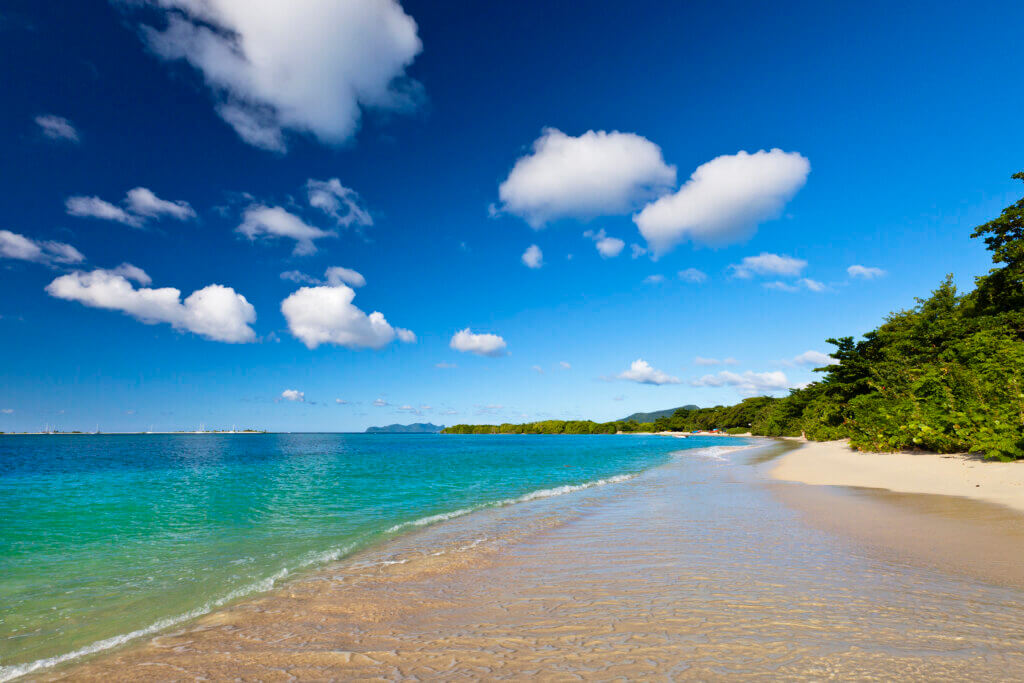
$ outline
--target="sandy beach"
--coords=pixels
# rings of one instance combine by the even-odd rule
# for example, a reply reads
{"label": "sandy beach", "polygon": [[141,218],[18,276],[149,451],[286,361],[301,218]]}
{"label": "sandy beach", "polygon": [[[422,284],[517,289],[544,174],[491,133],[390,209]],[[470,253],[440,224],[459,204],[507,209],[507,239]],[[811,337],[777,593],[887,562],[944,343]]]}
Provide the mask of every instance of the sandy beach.
{"label": "sandy beach", "polygon": [[[764,481],[762,461],[789,445],[773,441],[753,449],[738,450],[724,446],[678,453],[671,462],[624,482],[460,517],[405,536],[395,542],[296,580],[263,597],[243,601],[151,639],[42,676],[66,680],[135,680],[452,679],[543,678],[548,680],[636,678],[722,680],[740,678],[795,680],[898,678],[1000,680],[1024,675],[1024,655],[1018,641],[1024,621],[1023,592],[1011,586],[941,571],[887,551],[876,552],[851,538],[804,523],[804,511],[778,502],[777,489],[821,493],[824,508],[840,497],[830,489]],[[843,509],[856,518],[877,503],[851,498]]]}
{"label": "sandy beach", "polygon": [[944,455],[929,453],[869,453],[852,450],[845,441],[829,442],[807,442],[781,457],[770,471],[775,479],[815,485],[861,487],[899,492],[963,497],[1005,506],[1024,513],[1024,463],[987,462],[972,455]]}

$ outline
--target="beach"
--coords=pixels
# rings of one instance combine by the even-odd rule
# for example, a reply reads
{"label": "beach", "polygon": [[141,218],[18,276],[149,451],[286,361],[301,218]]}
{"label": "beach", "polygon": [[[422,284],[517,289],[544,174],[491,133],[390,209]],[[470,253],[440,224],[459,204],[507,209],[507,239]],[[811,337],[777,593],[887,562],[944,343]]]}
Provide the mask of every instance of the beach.
{"label": "beach", "polygon": [[1024,513],[1024,463],[985,462],[980,457],[965,454],[945,455],[930,453],[871,453],[852,450],[845,441],[829,442],[807,442],[781,457],[771,473],[775,479],[815,485],[859,487],[890,490],[896,492],[963,497],[1005,506]]}
{"label": "beach", "polygon": [[[751,449],[731,440],[712,446],[675,452],[670,461],[613,483],[482,510],[432,524],[288,582],[266,594],[231,604],[179,627],[70,666],[37,674],[47,680],[189,680],[195,678],[257,680],[353,678],[389,679],[524,678],[609,680],[617,677],[722,680],[741,677],[778,680],[897,678],[1000,680],[1024,675],[1019,633],[1024,624],[1024,594],[1012,581],[1000,582],[931,566],[919,556],[896,556],[875,536],[846,535],[807,522],[807,501],[791,506],[784,497],[810,495],[866,518],[885,512],[889,503],[845,495],[842,490],[771,481],[769,473],[791,444],[751,439]],[[916,501],[932,497],[904,493]]]}

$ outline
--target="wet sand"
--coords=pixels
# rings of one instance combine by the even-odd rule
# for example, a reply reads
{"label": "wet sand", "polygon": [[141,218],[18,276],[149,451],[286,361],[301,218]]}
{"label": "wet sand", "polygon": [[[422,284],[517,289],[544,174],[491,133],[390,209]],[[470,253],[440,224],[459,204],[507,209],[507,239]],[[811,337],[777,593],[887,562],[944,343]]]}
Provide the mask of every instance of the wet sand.
{"label": "wet sand", "polygon": [[[223,609],[179,630],[41,677],[80,680],[181,680],[199,678],[256,680],[541,678],[548,680],[633,678],[752,679],[892,678],[1002,680],[1024,677],[1024,595],[1013,583],[947,570],[914,553],[896,555],[868,529],[860,537],[815,521],[821,510],[792,502],[804,492],[827,493],[857,516],[878,515],[892,503],[804,486],[765,482],[764,451],[733,451],[724,446],[702,453],[690,451],[627,482],[470,515],[407,535],[396,542],[292,582],[275,593]],[[910,517],[920,513],[911,506],[900,506]]]}

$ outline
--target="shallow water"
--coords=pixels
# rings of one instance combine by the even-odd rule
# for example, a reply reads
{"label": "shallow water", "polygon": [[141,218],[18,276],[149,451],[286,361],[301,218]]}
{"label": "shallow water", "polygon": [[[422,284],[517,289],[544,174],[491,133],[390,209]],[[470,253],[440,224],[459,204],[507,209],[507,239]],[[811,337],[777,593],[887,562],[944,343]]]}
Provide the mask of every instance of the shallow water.
{"label": "shallow water", "polygon": [[80,680],[252,679],[267,680],[346,678],[426,679],[541,678],[548,680],[633,678],[652,679],[848,679],[1009,680],[1024,677],[1024,605],[1021,590],[940,571],[866,548],[851,539],[805,524],[806,512],[780,503],[776,491],[757,480],[753,452],[715,448],[677,451],[667,462],[622,482],[479,512],[420,529],[287,584],[272,593],[212,613],[179,630],[52,675]]}
{"label": "shallow water", "polygon": [[245,434],[221,435],[0,436],[0,680],[41,665],[116,645],[129,638],[172,626],[248,594],[265,590],[298,571],[308,570],[428,524],[484,507],[557,494],[639,472],[666,461],[673,448],[699,447],[703,441],[629,436],[506,436],[498,437],[425,435]]}

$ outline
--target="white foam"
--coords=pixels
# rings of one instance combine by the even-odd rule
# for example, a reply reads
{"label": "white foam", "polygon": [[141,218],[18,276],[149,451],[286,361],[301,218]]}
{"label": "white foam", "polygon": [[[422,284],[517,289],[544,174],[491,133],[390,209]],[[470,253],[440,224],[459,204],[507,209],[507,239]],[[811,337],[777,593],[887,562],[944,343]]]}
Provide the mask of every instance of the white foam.
{"label": "white foam", "polygon": [[392,533],[408,527],[417,526],[424,526],[438,522],[466,515],[483,506],[469,508],[465,508],[446,513],[437,514],[398,524],[391,527],[387,530],[387,533]]}

